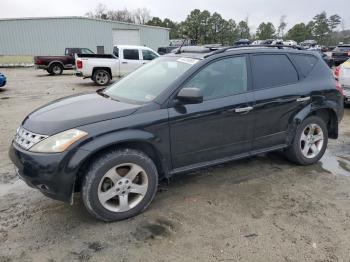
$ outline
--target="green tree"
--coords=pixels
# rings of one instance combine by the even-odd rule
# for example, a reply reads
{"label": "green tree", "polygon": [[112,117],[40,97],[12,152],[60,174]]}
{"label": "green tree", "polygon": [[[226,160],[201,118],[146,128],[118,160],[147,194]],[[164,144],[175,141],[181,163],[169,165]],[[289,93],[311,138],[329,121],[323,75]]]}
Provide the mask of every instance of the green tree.
{"label": "green tree", "polygon": [[162,20],[158,17],[154,17],[146,23],[146,25],[155,26],[164,26],[164,24]]}
{"label": "green tree", "polygon": [[209,11],[205,10],[201,12],[200,17],[200,43],[201,43],[205,44],[209,42],[210,34],[210,30],[209,32],[210,26],[210,21],[211,15]]}
{"label": "green tree", "polygon": [[235,41],[239,40],[240,36],[236,23],[233,19],[229,19],[228,22],[228,28],[227,41],[229,45],[232,45]]}
{"label": "green tree", "polygon": [[250,30],[247,19],[244,21],[240,21],[237,28],[239,35],[240,38],[243,39],[250,39]]}
{"label": "green tree", "polygon": [[340,16],[336,14],[331,16],[330,15],[328,23],[329,25],[330,30],[333,31],[341,24],[342,20]]}
{"label": "green tree", "polygon": [[184,22],[184,32],[188,37],[189,38],[194,40],[198,42],[200,38],[201,34],[201,12],[199,9],[196,9],[192,10],[190,14],[189,14]]}
{"label": "green tree", "polygon": [[322,12],[314,17],[313,19],[313,23],[312,32],[315,38],[318,42],[320,44],[325,44],[328,42],[328,38],[331,32],[331,30],[329,26],[329,20],[328,20],[326,12]]}
{"label": "green tree", "polygon": [[274,26],[271,22],[265,23],[264,22],[259,25],[259,26],[256,33],[256,37],[261,40],[270,39],[275,37],[275,35],[276,31]]}
{"label": "green tree", "polygon": [[307,39],[313,38],[312,37],[312,24],[305,25],[304,23],[300,23],[295,25],[290,29],[285,37],[286,39],[290,39],[295,41],[299,43]]}
{"label": "green tree", "polygon": [[216,43],[221,42],[222,38],[222,34],[223,26],[224,19],[221,16],[221,15],[215,12],[210,18],[209,20],[210,28],[210,39],[212,43]]}

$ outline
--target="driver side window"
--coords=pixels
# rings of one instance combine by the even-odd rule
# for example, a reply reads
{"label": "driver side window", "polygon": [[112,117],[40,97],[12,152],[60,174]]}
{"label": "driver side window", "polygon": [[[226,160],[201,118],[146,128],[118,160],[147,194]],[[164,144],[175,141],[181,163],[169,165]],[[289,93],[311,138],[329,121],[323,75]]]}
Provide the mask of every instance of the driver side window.
{"label": "driver side window", "polygon": [[247,66],[246,57],[232,57],[219,60],[213,62],[207,66],[194,76],[184,87],[192,87],[197,88],[201,90],[203,94],[203,100],[208,100],[220,98],[242,93],[246,92],[248,87],[247,82]]}

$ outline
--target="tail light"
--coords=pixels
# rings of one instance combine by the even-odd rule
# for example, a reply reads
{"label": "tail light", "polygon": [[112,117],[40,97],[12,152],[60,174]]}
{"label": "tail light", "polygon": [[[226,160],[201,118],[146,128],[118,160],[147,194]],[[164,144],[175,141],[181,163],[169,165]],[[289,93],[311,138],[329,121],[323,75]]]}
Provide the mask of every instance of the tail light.
{"label": "tail light", "polygon": [[77,69],[82,69],[83,65],[83,62],[81,60],[77,60],[76,62],[77,66]]}
{"label": "tail light", "polygon": [[39,64],[37,65],[43,64],[43,61],[39,59],[35,59],[35,64]]}
{"label": "tail light", "polygon": [[339,66],[335,68],[334,72],[334,76],[336,79],[336,81],[339,77],[340,71],[340,67]]}
{"label": "tail light", "polygon": [[336,82],[336,88],[339,93],[343,96],[344,95],[343,90],[339,82],[337,80]]}

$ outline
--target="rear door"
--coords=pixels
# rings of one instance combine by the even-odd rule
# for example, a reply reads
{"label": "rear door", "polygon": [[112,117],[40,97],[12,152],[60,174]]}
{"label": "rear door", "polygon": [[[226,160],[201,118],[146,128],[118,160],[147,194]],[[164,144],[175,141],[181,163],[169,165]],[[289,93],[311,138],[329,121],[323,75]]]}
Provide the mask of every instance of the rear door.
{"label": "rear door", "polygon": [[310,100],[310,94],[306,92],[300,83],[299,75],[296,68],[291,61],[287,54],[275,53],[261,53],[250,55],[253,78],[253,85],[255,102],[254,109],[254,139],[252,145],[254,151],[263,151],[268,148],[285,146],[287,136],[287,130],[293,116]]}
{"label": "rear door", "polygon": [[120,58],[120,71],[121,75],[125,75],[135,70],[143,64],[143,62],[140,49],[136,48],[123,48],[122,50],[121,48],[122,55]]}

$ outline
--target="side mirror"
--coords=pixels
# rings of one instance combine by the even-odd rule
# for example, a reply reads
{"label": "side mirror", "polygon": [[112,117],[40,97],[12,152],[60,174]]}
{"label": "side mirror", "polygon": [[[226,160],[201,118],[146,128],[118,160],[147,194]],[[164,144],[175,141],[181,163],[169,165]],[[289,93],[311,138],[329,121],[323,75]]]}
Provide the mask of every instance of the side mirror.
{"label": "side mirror", "polygon": [[192,88],[188,87],[190,88],[185,88],[181,89],[177,96],[177,100],[182,103],[185,104],[195,104],[202,103],[203,101],[203,95],[201,90],[197,88]]}

